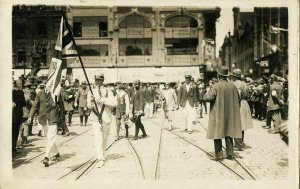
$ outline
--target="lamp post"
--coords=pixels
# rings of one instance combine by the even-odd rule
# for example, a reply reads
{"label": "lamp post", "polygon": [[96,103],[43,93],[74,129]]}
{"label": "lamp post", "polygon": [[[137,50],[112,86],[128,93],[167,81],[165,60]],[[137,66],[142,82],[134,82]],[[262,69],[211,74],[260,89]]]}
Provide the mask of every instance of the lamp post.
{"label": "lamp post", "polygon": [[228,63],[229,67],[229,71],[231,71],[231,66],[232,68],[231,61],[231,34],[229,30],[228,35],[228,50],[229,48],[228,56],[229,62]]}

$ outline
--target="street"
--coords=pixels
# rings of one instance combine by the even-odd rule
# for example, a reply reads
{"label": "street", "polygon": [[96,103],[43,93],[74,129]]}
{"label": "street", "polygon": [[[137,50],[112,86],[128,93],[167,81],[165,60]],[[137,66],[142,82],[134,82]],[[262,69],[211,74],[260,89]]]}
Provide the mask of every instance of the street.
{"label": "street", "polygon": [[[58,135],[57,142],[61,156],[57,162],[51,162],[49,167],[45,168],[42,163],[45,142],[44,138],[35,135],[29,138],[29,143],[21,150],[22,154],[17,156],[13,163],[14,167],[13,172],[16,179],[25,179],[68,180],[70,181],[92,179],[142,179],[161,180],[215,179],[224,180],[284,180],[288,178],[288,147],[280,138],[280,134],[271,134],[261,127],[266,123],[253,119],[254,128],[246,131],[245,136],[245,142],[250,148],[240,151],[235,151],[235,161],[225,159],[220,162],[210,160],[214,150],[213,141],[206,138],[206,131],[208,123],[208,114],[203,114],[203,118],[198,118],[198,122],[194,125],[192,133],[180,132],[181,116],[180,111],[176,111],[176,118],[175,125],[172,131],[167,130],[163,118],[163,113],[160,109],[154,115],[152,119],[143,117],[142,121],[149,137],[137,140],[131,140],[134,134],[134,124],[131,125],[129,131],[129,140],[123,138],[118,141],[114,142],[115,127],[111,125],[108,143],[107,158],[104,167],[98,168],[95,166],[96,162],[91,122],[85,127],[79,127],[79,116],[74,116],[73,124],[69,129],[71,133],[70,136],[64,137]],[[37,132],[34,128],[34,133]]]}

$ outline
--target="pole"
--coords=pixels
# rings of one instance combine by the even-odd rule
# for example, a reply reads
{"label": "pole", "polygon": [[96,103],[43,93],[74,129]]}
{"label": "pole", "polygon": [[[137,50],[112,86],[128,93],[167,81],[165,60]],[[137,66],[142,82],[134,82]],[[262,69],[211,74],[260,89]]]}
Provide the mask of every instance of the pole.
{"label": "pole", "polygon": [[[76,49],[77,55],[78,57],[82,68],[86,79],[89,87],[89,89],[92,95],[93,95],[93,92],[88,78],[87,75],[86,71],[81,58],[80,53],[79,55],[78,50],[73,34],[71,30],[65,14],[63,10],[62,12],[62,14],[64,21],[65,19],[66,26],[69,31],[70,32],[72,37],[72,41],[74,45],[75,51]],[[99,111],[97,106],[96,103],[97,102],[94,102],[95,104],[96,111],[99,116]]]}

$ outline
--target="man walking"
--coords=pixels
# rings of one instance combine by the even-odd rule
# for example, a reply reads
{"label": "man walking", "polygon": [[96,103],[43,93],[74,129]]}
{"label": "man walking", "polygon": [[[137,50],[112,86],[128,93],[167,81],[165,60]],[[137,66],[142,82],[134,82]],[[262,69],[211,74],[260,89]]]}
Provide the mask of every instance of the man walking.
{"label": "man walking", "polygon": [[195,121],[196,113],[195,107],[199,106],[197,105],[198,101],[196,87],[191,84],[191,75],[185,75],[185,83],[182,85],[181,86],[178,92],[177,104],[180,105],[184,119],[184,123],[182,126],[182,131],[188,131],[189,134],[191,134],[192,130],[193,121]]}
{"label": "man walking", "polygon": [[127,121],[129,117],[129,109],[130,105],[129,98],[128,94],[125,92],[125,88],[126,88],[124,84],[120,83],[118,86],[117,102],[116,111],[116,140],[119,140],[120,138],[119,136],[121,124],[124,124],[126,131],[125,137],[128,138],[128,126]]}
{"label": "man walking", "polygon": [[[117,101],[111,90],[103,86],[104,79],[104,75],[95,75],[95,83],[96,87],[93,90],[93,95],[89,91],[87,98],[87,104],[88,108],[92,110],[93,113],[91,117],[92,124],[94,136],[94,143],[96,148],[98,161],[97,166],[99,168],[103,166],[105,162],[105,155],[108,136],[113,117],[112,113],[113,107],[117,107]],[[97,113],[96,105],[98,109]]]}
{"label": "man walking", "polygon": [[223,66],[217,70],[218,73],[219,81],[213,85],[209,92],[205,94],[203,98],[208,101],[212,101],[211,105],[212,105],[210,112],[209,119],[209,123],[207,133],[207,139],[214,139],[215,156],[214,160],[219,161],[223,159],[222,146],[222,139],[225,138],[226,145],[227,159],[234,160],[233,149],[233,138],[242,138],[242,132],[240,112],[238,91],[235,85],[227,80],[227,78],[229,75],[227,66]]}
{"label": "man walking", "polygon": [[144,104],[145,104],[144,100],[143,89],[140,88],[141,84],[141,83],[138,79],[134,84],[134,90],[132,98],[132,103],[133,105],[132,110],[133,118],[135,118],[131,121],[135,122],[135,136],[133,140],[137,140],[139,131],[141,129],[143,133],[142,138],[148,137],[147,136],[146,131],[145,131],[143,123],[141,121],[141,117],[143,114]]}
{"label": "man walking", "polygon": [[38,120],[42,126],[43,124],[46,135],[47,140],[46,147],[45,160],[44,158],[43,163],[47,168],[49,165],[49,158],[54,154],[52,157],[53,160],[57,160],[57,159],[60,155],[58,151],[58,149],[55,143],[55,141],[57,133],[57,127],[59,123],[60,118],[60,114],[59,112],[64,110],[64,107],[63,102],[60,96],[56,99],[54,100],[51,95],[50,91],[52,87],[52,85],[48,85],[45,89],[40,91],[37,95],[34,102],[29,115],[28,122],[30,124],[35,114],[38,113]]}
{"label": "man walking", "polygon": [[88,118],[91,112],[90,111],[87,107],[87,99],[88,89],[85,81],[82,81],[82,84],[78,91],[77,96],[76,94],[74,106],[77,107],[78,105],[78,110],[80,117],[80,125],[83,126],[83,118],[85,118],[85,122],[84,124],[86,127],[88,119]]}

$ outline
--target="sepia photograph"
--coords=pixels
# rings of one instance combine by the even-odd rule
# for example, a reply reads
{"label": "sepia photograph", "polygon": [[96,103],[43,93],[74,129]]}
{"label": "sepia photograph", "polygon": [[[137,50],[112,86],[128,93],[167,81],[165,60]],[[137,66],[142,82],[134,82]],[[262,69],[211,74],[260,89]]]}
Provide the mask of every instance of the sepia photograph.
{"label": "sepia photograph", "polygon": [[[0,183],[2,188],[42,188],[37,184],[20,185],[27,182],[72,183],[76,188],[89,186],[85,184],[107,182],[102,188],[116,188],[117,183],[125,188],[139,187],[133,183],[162,183],[175,188],[188,188],[185,182],[200,183],[198,187],[212,188],[214,182],[241,183],[251,189],[250,182],[254,188],[299,188],[298,130],[299,126],[299,55],[299,47],[291,49],[299,39],[299,23],[290,25],[294,18],[290,6],[274,5],[229,6],[196,4],[162,5],[148,4],[135,6],[131,4],[71,4],[10,4],[9,19],[11,30],[6,46],[10,46],[9,58],[6,63],[10,68],[4,81],[1,76],[1,88],[12,90],[8,95],[9,102],[3,102],[6,109],[1,108],[1,115],[8,115],[3,136],[9,136],[0,146],[5,146],[6,156],[1,162],[1,169],[9,167],[12,181],[5,180]],[[144,188],[155,188],[152,184],[147,184]],[[45,188],[57,188],[50,184]],[[223,183],[219,187],[228,188]],[[68,188],[64,185],[58,188]]]}

